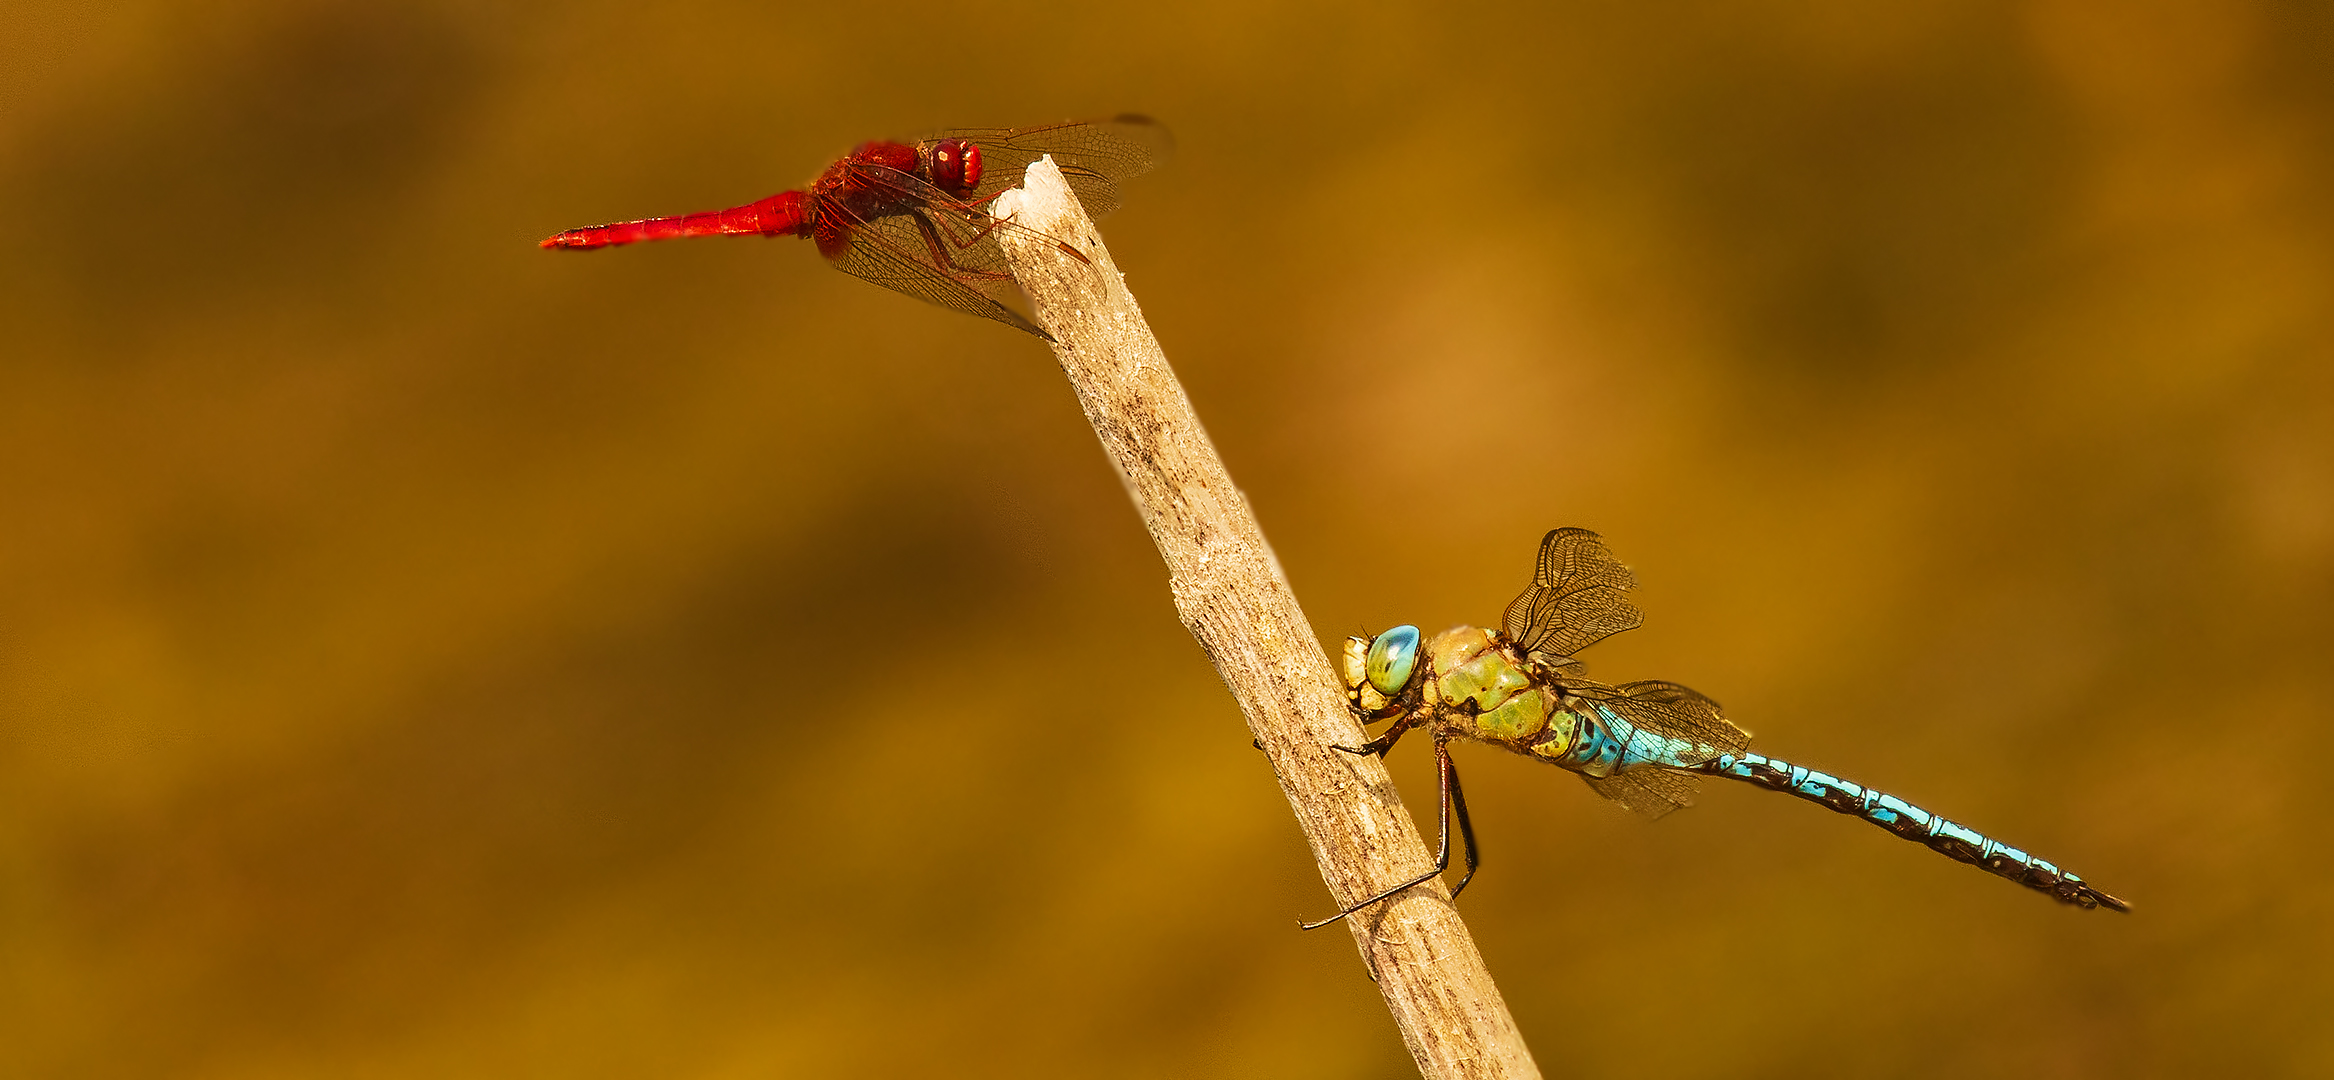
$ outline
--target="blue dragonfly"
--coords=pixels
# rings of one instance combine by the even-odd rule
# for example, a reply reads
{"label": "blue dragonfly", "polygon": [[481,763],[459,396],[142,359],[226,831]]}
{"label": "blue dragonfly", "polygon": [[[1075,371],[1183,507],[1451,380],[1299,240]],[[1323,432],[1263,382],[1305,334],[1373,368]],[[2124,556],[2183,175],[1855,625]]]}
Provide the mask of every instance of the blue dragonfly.
{"label": "blue dragonfly", "polygon": [[1371,638],[1351,637],[1344,648],[1343,671],[1351,705],[1364,724],[1391,721],[1393,726],[1361,747],[1337,747],[1349,753],[1383,755],[1412,727],[1433,732],[1440,790],[1440,842],[1434,870],[1304,927],[1316,929],[1440,875],[1449,868],[1451,821],[1459,823],[1467,871],[1450,895],[1461,892],[1480,865],[1474,834],[1447,744],[1455,739],[1485,742],[1577,772],[1596,793],[1650,819],[1690,805],[1701,776],[1726,777],[1781,791],[1849,815],[2078,907],[2129,911],[2128,903],[2039,858],[1881,791],[1748,750],[1749,735],[1725,717],[1716,702],[1683,685],[1658,680],[1609,685],[1589,680],[1575,654],[1601,639],[1640,625],[1643,616],[1625,595],[1637,582],[1594,531],[1561,527],[1543,537],[1533,582],[1506,608],[1501,631],[1458,626],[1424,642],[1416,626],[1397,626]]}

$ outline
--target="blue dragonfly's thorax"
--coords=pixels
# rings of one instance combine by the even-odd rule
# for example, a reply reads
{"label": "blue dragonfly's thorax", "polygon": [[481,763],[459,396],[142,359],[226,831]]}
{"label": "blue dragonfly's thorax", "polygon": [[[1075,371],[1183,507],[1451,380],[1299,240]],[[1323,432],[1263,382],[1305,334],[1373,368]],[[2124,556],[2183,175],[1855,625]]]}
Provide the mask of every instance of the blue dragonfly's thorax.
{"label": "blue dragonfly's thorax", "polygon": [[1349,698],[1365,718],[1404,716],[1446,738],[1486,742],[1596,778],[1650,766],[1678,768],[1698,765],[1731,748],[1659,731],[1633,721],[1619,707],[1590,695],[1608,689],[1563,676],[1574,667],[1567,658],[1520,653],[1502,632],[1464,626],[1445,631],[1422,645],[1416,628],[1402,625],[1370,639],[1349,639],[1345,665]]}
{"label": "blue dragonfly's thorax", "polygon": [[1350,638],[1345,649],[1344,666],[1349,699],[1358,713],[1366,719],[1407,718],[1408,724],[1426,727],[1442,737],[1492,743],[1542,760],[1561,761],[1574,749],[1578,729],[1590,719],[1583,702],[1570,701],[1555,681],[1555,667],[1516,651],[1501,632],[1462,626],[1446,631],[1423,643],[1416,627],[1398,626],[1372,638]]}

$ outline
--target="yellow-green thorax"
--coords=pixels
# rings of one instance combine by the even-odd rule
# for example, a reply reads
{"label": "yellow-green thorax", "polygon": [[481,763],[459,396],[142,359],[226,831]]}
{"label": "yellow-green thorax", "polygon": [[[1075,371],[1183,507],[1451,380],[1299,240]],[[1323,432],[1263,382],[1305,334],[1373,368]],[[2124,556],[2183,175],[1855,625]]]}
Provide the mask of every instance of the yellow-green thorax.
{"label": "yellow-green thorax", "polygon": [[1417,630],[1400,626],[1373,639],[1348,638],[1342,664],[1351,703],[1365,722],[1409,715],[1447,736],[1499,743],[1516,751],[1546,758],[1560,758],[1571,745],[1578,720],[1542,669],[1515,653],[1502,634],[1475,627],[1455,627],[1430,640],[1401,685],[1387,687],[1385,676],[1401,658],[1402,634],[1415,644]]}

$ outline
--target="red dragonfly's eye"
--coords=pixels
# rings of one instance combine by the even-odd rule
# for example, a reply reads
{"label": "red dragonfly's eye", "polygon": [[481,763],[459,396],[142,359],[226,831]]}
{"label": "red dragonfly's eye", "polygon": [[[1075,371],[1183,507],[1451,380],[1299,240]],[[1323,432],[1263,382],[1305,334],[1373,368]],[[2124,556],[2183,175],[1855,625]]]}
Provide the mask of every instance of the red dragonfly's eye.
{"label": "red dragonfly's eye", "polygon": [[968,193],[978,185],[981,172],[981,161],[978,146],[962,140],[948,139],[939,142],[932,151],[931,179],[935,186],[951,194],[960,195]]}
{"label": "red dragonfly's eye", "polygon": [[977,144],[965,143],[963,149],[961,172],[961,191],[968,194],[980,184],[982,178],[983,164],[980,148]]}

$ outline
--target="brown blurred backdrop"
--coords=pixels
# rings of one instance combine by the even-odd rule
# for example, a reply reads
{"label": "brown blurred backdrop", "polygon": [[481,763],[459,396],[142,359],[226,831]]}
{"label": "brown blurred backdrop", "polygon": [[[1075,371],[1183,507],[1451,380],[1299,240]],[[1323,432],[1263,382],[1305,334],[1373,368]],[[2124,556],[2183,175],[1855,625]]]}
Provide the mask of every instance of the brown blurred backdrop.
{"label": "brown blurred backdrop", "polygon": [[[1159,561],[1040,343],[834,274],[801,242],[705,241],[560,257],[532,245],[562,227],[737,203],[796,185],[860,139],[1143,110],[1173,126],[1179,154],[1105,224],[1115,252],[1322,634],[1497,619],[1549,526],[1595,527],[1640,574],[1648,625],[1589,654],[1595,675],[1682,680],[1719,698],[1767,751],[1887,788],[2050,858],[2135,901],[2134,916],[2077,912],[1793,800],[1732,784],[1654,826],[1612,813],[1571,777],[1487,750],[1461,754],[1489,862],[1462,906],[1545,1070],[1564,1077],[2325,1075],[2334,1071],[2334,872],[2326,864],[2334,592],[2334,12],[2304,0],[1750,5],[978,4],[71,3],[19,0],[0,81],[0,1070],[10,1077],[1404,1076],[1411,1068],[1344,932],[1296,933],[1331,903],[1235,708],[1173,615]],[[1431,773],[1415,745],[1393,767],[1422,812]]]}

